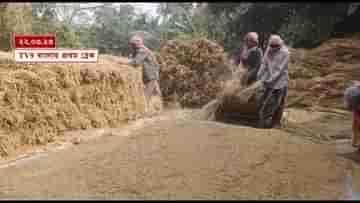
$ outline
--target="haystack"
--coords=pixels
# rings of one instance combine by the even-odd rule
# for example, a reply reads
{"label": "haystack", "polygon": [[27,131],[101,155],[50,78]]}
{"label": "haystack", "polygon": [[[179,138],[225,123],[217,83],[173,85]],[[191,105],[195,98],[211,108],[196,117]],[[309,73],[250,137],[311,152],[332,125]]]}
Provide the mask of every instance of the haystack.
{"label": "haystack", "polygon": [[289,68],[290,80],[290,87],[289,96],[290,100],[298,98],[305,94],[302,100],[299,100],[298,105],[307,107],[318,106],[322,106],[330,108],[338,108],[343,109],[343,92],[349,84],[350,80],[359,80],[360,76],[360,69],[358,64],[360,63],[360,40],[353,38],[347,39],[335,39],[324,43],[317,48],[310,50],[303,50],[291,49],[291,63]]}
{"label": "haystack", "polygon": [[204,105],[215,98],[222,88],[222,84],[225,76],[231,74],[231,67],[222,47],[217,44],[206,39],[198,39],[184,42],[182,41],[169,41],[161,48],[160,53],[157,57],[161,66],[160,77],[160,83],[163,96],[165,101],[171,101],[174,94],[176,94],[181,105],[189,107],[198,107]]}
{"label": "haystack", "polygon": [[101,57],[98,64],[14,64],[8,63],[0,64],[0,156],[6,156],[25,146],[43,144],[50,142],[63,131],[70,130],[93,128],[114,127],[128,119],[143,115],[146,110],[146,105],[143,87],[141,71],[132,67],[118,64],[114,61]]}

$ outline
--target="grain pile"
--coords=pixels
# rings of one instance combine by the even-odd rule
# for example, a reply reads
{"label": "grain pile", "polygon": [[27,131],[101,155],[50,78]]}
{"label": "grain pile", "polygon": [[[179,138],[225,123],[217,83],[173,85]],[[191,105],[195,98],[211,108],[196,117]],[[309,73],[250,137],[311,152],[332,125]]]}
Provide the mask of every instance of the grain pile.
{"label": "grain pile", "polygon": [[164,101],[168,102],[172,100],[175,94],[178,101],[182,106],[193,107],[198,107],[206,104],[213,99],[217,97],[216,96],[222,88],[222,81],[227,74],[231,74],[231,69],[226,55],[222,47],[217,44],[206,39],[198,39],[185,42],[181,41],[168,41],[161,49],[159,55],[156,55],[161,67],[160,74],[160,83]]}
{"label": "grain pile", "polygon": [[344,108],[342,98],[344,89],[350,84],[347,83],[353,80],[359,80],[360,76],[360,40],[351,38],[349,39],[335,39],[327,42],[315,49],[309,50],[291,50],[291,65],[289,69],[290,73],[290,89],[289,94],[290,100],[299,97],[304,97],[296,104],[303,106],[313,106],[317,105],[330,108]]}
{"label": "grain pile", "polygon": [[0,156],[7,156],[21,147],[49,143],[62,131],[69,130],[106,127],[112,127],[145,112],[145,99],[142,80],[141,71],[128,66],[116,64],[112,61],[104,58],[100,58],[99,64],[0,64]]}

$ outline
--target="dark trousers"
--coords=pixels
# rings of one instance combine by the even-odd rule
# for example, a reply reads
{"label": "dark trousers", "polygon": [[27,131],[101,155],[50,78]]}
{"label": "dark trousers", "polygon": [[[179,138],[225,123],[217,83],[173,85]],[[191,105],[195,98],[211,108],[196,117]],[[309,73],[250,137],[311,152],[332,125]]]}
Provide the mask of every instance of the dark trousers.
{"label": "dark trousers", "polygon": [[271,96],[270,100],[271,112],[273,112],[272,115],[272,120],[271,127],[273,127],[276,125],[280,125],[281,120],[282,118],[285,105],[285,99],[287,95],[287,87],[283,87],[285,88],[278,89],[266,88],[264,96],[264,99],[269,98],[267,97]]}

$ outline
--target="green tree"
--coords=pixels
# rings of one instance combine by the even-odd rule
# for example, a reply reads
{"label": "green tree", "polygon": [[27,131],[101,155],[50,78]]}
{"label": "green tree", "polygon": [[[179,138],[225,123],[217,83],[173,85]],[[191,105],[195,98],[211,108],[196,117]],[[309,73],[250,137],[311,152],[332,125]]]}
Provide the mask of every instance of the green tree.
{"label": "green tree", "polygon": [[[60,5],[45,3],[36,3],[32,5],[33,7],[33,33],[38,34],[56,33],[57,46],[64,48],[72,48],[81,46],[80,37],[78,36],[72,23],[72,19],[75,15],[74,12],[79,8],[79,4],[64,5]],[[69,11],[64,13],[65,7],[71,11]]]}
{"label": "green tree", "polygon": [[328,39],[336,33],[336,25],[343,22],[349,14],[355,13],[359,6],[352,3],[334,3],[330,4],[312,3],[249,3],[212,3],[208,5],[209,11],[217,16],[224,16],[223,30],[227,33],[223,43],[228,51],[234,51],[241,43],[242,38],[247,32],[254,31],[260,33],[260,44],[264,49],[270,34],[278,33],[285,38],[286,43],[298,47],[312,47],[317,45],[323,41]]}
{"label": "green tree", "polygon": [[11,44],[12,38],[11,40],[12,33],[22,34],[26,34],[31,33],[32,27],[31,20],[32,22],[32,11],[30,3],[0,3],[0,49],[5,50],[11,50]]}

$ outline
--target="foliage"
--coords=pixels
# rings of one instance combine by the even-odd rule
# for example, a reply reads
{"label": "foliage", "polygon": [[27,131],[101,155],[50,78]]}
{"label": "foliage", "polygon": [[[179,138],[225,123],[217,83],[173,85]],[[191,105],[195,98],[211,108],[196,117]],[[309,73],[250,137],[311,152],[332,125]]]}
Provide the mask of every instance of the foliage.
{"label": "foliage", "polygon": [[141,13],[132,5],[128,3],[117,4],[113,3],[97,3],[93,5],[77,3],[32,3],[0,3],[0,49],[8,50],[10,46],[10,32],[44,34],[51,32],[56,33],[59,47],[78,47],[97,48],[102,53],[108,53],[118,55],[130,55],[128,40],[135,34],[142,34],[148,47],[157,51],[165,41],[175,39],[185,40],[204,37],[222,44],[227,52],[234,53],[242,44],[244,35],[248,32],[254,31],[259,33],[261,47],[265,48],[270,34],[279,33],[288,45],[296,47],[312,47],[334,36],[342,36],[359,32],[358,26],[354,26],[360,15],[360,3],[334,3],[330,4],[312,3],[252,3],[248,2],[232,3],[197,3],[196,7],[191,3],[158,3],[157,16],[151,16],[146,13]]}
{"label": "foliage", "polygon": [[290,45],[292,45],[296,47],[300,46],[305,47],[313,47],[319,45],[323,41],[330,38],[333,33],[334,33],[336,24],[342,21],[346,15],[344,15],[347,10],[349,5],[341,3],[343,4],[333,5],[329,6],[321,4],[312,4],[310,8],[297,9],[297,14],[290,17],[289,23],[283,25],[279,31]]}
{"label": "foliage", "polygon": [[[323,41],[332,37],[336,32],[336,26],[345,20],[350,20],[346,17],[355,13],[359,10],[359,4],[351,3],[334,3],[330,4],[314,3],[273,3],[269,4],[261,3],[242,3],[238,4],[212,3],[209,6],[209,10],[216,15],[223,15],[227,20],[224,30],[227,34],[223,44],[229,51],[233,51],[241,42],[242,37],[248,32],[253,31],[260,33],[260,45],[265,48],[269,34],[278,33],[284,38],[286,43],[298,47],[312,47],[317,45]],[[354,14],[354,19],[356,18]]]}
{"label": "foliage", "polygon": [[[71,18],[73,18],[70,13],[71,13],[72,9],[67,9],[70,10],[65,12],[64,6],[56,5],[48,3],[34,3],[33,6],[33,27],[32,32],[35,34],[39,34],[56,33],[57,46],[63,48],[71,48],[80,47],[81,45],[79,37],[75,31],[73,26],[71,24]],[[62,11],[63,13],[62,17],[60,17],[62,20],[58,19],[61,13]],[[72,5],[76,7],[74,8],[79,8],[79,6]]]}
{"label": "foliage", "polygon": [[70,26],[66,24],[62,24],[57,28],[56,37],[58,45],[58,47],[67,48],[76,48],[80,47],[80,41],[79,37]]}
{"label": "foliage", "polygon": [[32,28],[31,23],[31,6],[27,3],[18,3],[14,4],[8,3],[0,3],[0,49],[7,50],[11,49],[11,39],[12,33],[25,34],[31,32]]}

